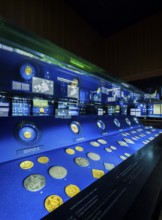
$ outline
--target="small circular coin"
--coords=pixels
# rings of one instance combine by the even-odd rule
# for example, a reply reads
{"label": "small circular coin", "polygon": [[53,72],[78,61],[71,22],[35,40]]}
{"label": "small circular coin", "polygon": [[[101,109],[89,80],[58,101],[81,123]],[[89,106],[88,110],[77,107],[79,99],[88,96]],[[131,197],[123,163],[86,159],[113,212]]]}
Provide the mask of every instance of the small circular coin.
{"label": "small circular coin", "polygon": [[75,152],[72,148],[69,148],[65,149],[65,151],[66,153],[71,155],[75,154]]}
{"label": "small circular coin", "polygon": [[88,152],[90,153],[87,153],[87,156],[92,160],[96,161],[100,160],[100,155],[97,154],[92,152]]}
{"label": "small circular coin", "polygon": [[90,144],[95,147],[99,147],[101,145],[99,143],[95,141],[91,141]]}
{"label": "small circular coin", "polygon": [[20,166],[21,168],[26,170],[32,168],[34,165],[35,164],[31,161],[24,161],[20,163]]}
{"label": "small circular coin", "polygon": [[30,131],[25,131],[24,134],[23,134],[26,139],[32,138],[31,137],[32,135]]}
{"label": "small circular coin", "polygon": [[46,184],[46,180],[45,177],[39,174],[33,174],[29,176],[24,180],[24,187],[28,190],[32,192],[35,192],[42,189],[45,185]]}
{"label": "small circular coin", "polygon": [[77,146],[74,148],[78,151],[82,152],[84,150],[83,147],[79,146]]}
{"label": "small circular coin", "polygon": [[54,166],[49,169],[49,173],[51,176],[52,177],[56,179],[62,179],[66,177],[67,173],[67,172],[66,168],[65,168],[61,166]]}
{"label": "small circular coin", "polygon": [[102,144],[107,144],[107,141],[103,139],[98,139],[97,141]]}
{"label": "small circular coin", "polygon": [[79,157],[75,158],[75,163],[80,166],[83,167],[85,167],[89,165],[89,161],[86,159],[82,157]]}
{"label": "small circular coin", "polygon": [[45,201],[45,207],[47,210],[47,211],[51,212],[56,209],[63,204],[63,201],[61,197],[57,195],[51,195],[47,197]]}
{"label": "small circular coin", "polygon": [[79,187],[73,184],[70,184],[66,186],[65,189],[66,194],[71,198],[72,197],[79,193],[80,191]]}
{"label": "small circular coin", "polygon": [[45,164],[49,162],[49,158],[45,156],[42,156],[38,158],[37,161],[42,164]]}

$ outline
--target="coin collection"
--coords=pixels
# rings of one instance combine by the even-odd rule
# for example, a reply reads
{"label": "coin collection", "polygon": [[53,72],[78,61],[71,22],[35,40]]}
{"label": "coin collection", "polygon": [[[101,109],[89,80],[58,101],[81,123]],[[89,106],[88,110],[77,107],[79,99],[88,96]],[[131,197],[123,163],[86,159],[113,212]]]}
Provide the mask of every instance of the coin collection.
{"label": "coin collection", "polygon": [[[82,169],[86,167],[90,168],[91,161],[95,163],[99,160],[101,163],[101,157],[98,153],[91,151],[85,152],[86,148],[78,145],[72,148],[69,147],[64,149],[65,155],[67,155],[69,158],[72,157],[73,162]],[[30,192],[34,192],[41,191],[46,186],[47,182],[46,178],[42,175],[37,173],[32,174],[27,176],[23,181],[23,185],[26,190]],[[44,206],[48,212],[50,212],[56,209],[64,203],[63,199],[60,195],[52,194],[46,197],[44,201]],[[57,181],[64,179],[65,181],[68,174],[68,170],[63,166],[54,165],[49,167],[48,172],[49,176]],[[96,152],[98,147],[109,153],[111,153],[117,150],[117,146],[109,145],[106,140],[100,138],[95,141],[90,141],[89,143],[91,146],[96,148]],[[123,136],[123,140],[116,142],[121,146],[125,147],[129,147],[129,144],[135,144],[134,140],[135,141],[139,139],[146,136],[145,134],[138,134],[138,136],[133,136],[131,135],[131,139],[124,138],[132,134],[138,133],[134,130],[129,132],[125,132],[121,134]],[[64,192],[70,199],[76,195],[81,191],[78,185],[77,185],[72,182],[64,187]],[[23,160],[19,165],[22,170],[30,170],[34,166],[34,162],[30,160]],[[100,169],[91,169],[91,174],[94,179],[99,179],[105,174],[104,170]],[[41,156],[37,158],[37,162],[43,166],[43,164],[49,165],[50,159],[46,156]],[[103,168],[108,171],[112,170],[116,166],[112,163],[105,162],[101,164],[103,164]],[[132,155],[128,152],[124,152],[118,156],[121,160],[125,160]],[[142,141],[143,144],[147,144],[150,141],[154,139],[153,135],[146,140]],[[136,129],[140,132],[144,129]],[[80,156],[76,156],[76,153],[80,153]],[[85,155],[81,155],[83,151]],[[146,131],[147,134],[150,131]],[[125,149],[127,148],[122,148]]]}

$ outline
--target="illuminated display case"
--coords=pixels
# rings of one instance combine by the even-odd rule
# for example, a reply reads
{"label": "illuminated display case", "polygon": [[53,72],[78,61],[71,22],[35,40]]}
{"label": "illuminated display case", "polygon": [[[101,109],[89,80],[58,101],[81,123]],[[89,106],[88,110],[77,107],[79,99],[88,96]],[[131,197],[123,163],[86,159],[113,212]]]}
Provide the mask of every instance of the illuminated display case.
{"label": "illuminated display case", "polygon": [[[137,158],[141,158],[142,150],[148,147],[160,134],[162,130],[147,126],[143,126],[139,121],[136,116],[156,114],[162,114],[159,110],[160,102],[154,105],[151,97],[140,90],[121,80],[115,78],[100,68],[64,50],[49,42],[18,29],[0,19],[0,94],[0,145],[0,171],[1,175],[0,190],[1,199],[0,206],[1,217],[6,220],[13,219],[41,219],[50,212],[55,215],[54,219],[62,219],[60,210],[73,201],[76,205],[78,201],[83,202],[85,194],[88,189],[89,202],[85,202],[90,209],[93,208],[89,204],[99,207],[95,198],[95,189],[93,184],[100,184],[108,178],[107,185],[110,191],[113,185],[112,181],[123,173],[122,169],[127,169]],[[83,213],[82,219],[88,219],[88,214],[80,211],[75,216],[76,218]],[[68,220],[73,214],[66,210]],[[151,156],[147,158],[147,162],[153,160]],[[93,203],[90,197],[93,193]],[[109,203],[114,200],[110,197]],[[159,160],[157,156],[155,163]]]}

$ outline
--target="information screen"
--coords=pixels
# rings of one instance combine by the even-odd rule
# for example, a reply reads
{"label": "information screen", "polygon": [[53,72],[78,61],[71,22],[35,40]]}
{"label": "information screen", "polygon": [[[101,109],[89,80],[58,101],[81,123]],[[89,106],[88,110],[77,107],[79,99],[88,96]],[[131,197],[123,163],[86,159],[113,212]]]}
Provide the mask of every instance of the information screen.
{"label": "information screen", "polygon": [[17,97],[13,97],[12,102],[12,116],[28,116],[30,115],[31,105],[31,100],[26,98]]}
{"label": "information screen", "polygon": [[50,80],[42,79],[44,78],[33,77],[32,80],[32,92],[35,93],[50,95],[53,95],[54,93],[54,82]]}
{"label": "information screen", "polygon": [[45,100],[36,98],[34,99],[33,100],[33,112],[32,110],[33,115],[40,115],[38,116],[45,115],[52,115],[53,113],[53,108],[54,110],[53,103],[47,100]]}

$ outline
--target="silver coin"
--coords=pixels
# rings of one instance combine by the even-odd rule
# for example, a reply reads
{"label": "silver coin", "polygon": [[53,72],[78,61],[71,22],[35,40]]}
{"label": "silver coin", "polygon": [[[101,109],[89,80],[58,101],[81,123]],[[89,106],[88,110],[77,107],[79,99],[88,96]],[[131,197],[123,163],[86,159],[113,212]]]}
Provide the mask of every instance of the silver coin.
{"label": "silver coin", "polygon": [[49,173],[51,176],[52,177],[56,179],[62,179],[66,177],[67,173],[67,172],[66,168],[65,168],[61,166],[54,166],[49,169]]}
{"label": "silver coin", "polygon": [[75,163],[80,166],[83,167],[85,167],[89,165],[89,161],[86,159],[82,157],[79,157],[75,158]]}
{"label": "silver coin", "polygon": [[111,146],[109,147],[113,150],[114,150],[118,149],[114,146]]}
{"label": "silver coin", "polygon": [[127,157],[128,157],[132,156],[128,153],[125,153],[123,154]]}
{"label": "silver coin", "polygon": [[103,139],[98,139],[97,141],[102,144],[107,144],[107,141]]}
{"label": "silver coin", "polygon": [[130,126],[131,126],[131,123],[129,119],[127,118],[125,119],[127,124]]}
{"label": "silver coin", "polygon": [[127,158],[125,156],[121,155],[120,157],[122,160],[126,160]]}
{"label": "silver coin", "polygon": [[111,170],[115,167],[114,164],[106,163],[104,163],[105,169],[107,170]]}
{"label": "silver coin", "polygon": [[134,142],[130,139],[124,138],[124,140],[125,142],[130,144],[134,144]]}
{"label": "silver coin", "polygon": [[42,189],[46,184],[46,180],[44,176],[37,174],[33,174],[29,176],[24,180],[24,186],[28,191],[35,192]]}
{"label": "silver coin", "polygon": [[104,149],[108,152],[112,152],[112,149],[108,148],[106,148]]}
{"label": "silver coin", "polygon": [[90,144],[95,147],[99,147],[101,145],[99,143],[95,141],[91,141]]}
{"label": "silver coin", "polygon": [[118,141],[118,144],[121,146],[128,146],[128,144],[124,141]]}
{"label": "silver coin", "polygon": [[91,159],[96,161],[100,160],[100,155],[97,154],[92,152],[88,152],[90,153],[87,153],[87,156]]}
{"label": "silver coin", "polygon": [[118,119],[114,119],[114,124],[118,127],[120,127],[120,123]]}

